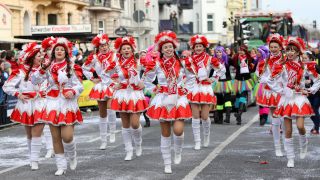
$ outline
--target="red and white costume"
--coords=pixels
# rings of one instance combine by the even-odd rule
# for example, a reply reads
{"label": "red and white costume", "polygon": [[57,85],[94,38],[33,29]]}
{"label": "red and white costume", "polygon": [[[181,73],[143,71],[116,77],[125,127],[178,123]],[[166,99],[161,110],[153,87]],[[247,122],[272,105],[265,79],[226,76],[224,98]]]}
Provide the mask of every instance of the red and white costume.
{"label": "red and white costume", "polygon": [[[273,67],[277,64],[283,62],[284,58],[285,58],[283,54],[281,52],[277,55],[272,55],[272,54],[265,60],[258,63],[256,71],[257,76],[260,77],[260,83],[261,83],[263,87],[261,96],[257,96],[257,104],[264,107],[277,107],[277,105],[280,99],[280,94],[271,90],[266,81],[271,74]],[[269,45],[271,41],[277,42],[282,49],[283,47],[282,45],[284,40],[282,36],[278,34],[273,34],[269,36],[267,40],[267,41]]]}
{"label": "red and white costume", "polygon": [[[48,87],[46,97],[47,102],[44,107],[42,111],[41,117],[41,121],[51,124],[55,126],[81,124],[83,120],[77,101],[80,94],[83,90],[83,87],[81,81],[82,75],[82,71],[81,67],[70,62],[70,71],[72,77],[68,78],[66,73],[67,65],[67,59],[60,62],[53,60],[50,66],[47,71],[41,69],[32,75],[32,80],[34,84],[43,83],[46,79],[48,82]],[[57,38],[54,44],[55,44],[53,48],[60,45],[63,46],[70,51],[71,45],[67,39],[63,38]],[[64,93],[71,92],[75,95],[72,99],[66,99]]]}
{"label": "red and white costume", "polygon": [[[143,92],[143,89],[139,88],[138,84],[142,81],[140,80],[138,64],[133,55],[128,58],[126,58],[120,54],[117,54],[116,59],[116,73],[112,77],[118,84],[121,88],[115,91],[111,103],[111,109],[119,112],[134,113],[138,113],[143,112],[147,109],[148,105]],[[118,38],[115,42],[115,47],[119,53],[121,47],[126,44],[131,46],[135,50],[135,42],[133,37],[124,37],[122,38]]]}
{"label": "red and white costume", "polygon": [[[200,53],[202,54],[194,54],[189,58],[185,58],[185,65],[188,72],[187,73],[191,73],[195,75],[195,79],[193,76],[187,76],[186,81],[193,81],[193,85],[189,90],[188,94],[188,98],[190,103],[201,104],[216,104],[217,101],[213,91],[211,82],[208,81],[210,72],[213,68],[216,71],[223,69],[223,65],[221,65],[218,59],[211,56],[205,52]],[[193,50],[196,44],[202,44],[206,49],[209,44],[206,37],[200,35],[196,35],[191,37],[189,44]]]}
{"label": "red and white costume", "polygon": [[[315,114],[314,113],[307,96],[301,93],[304,88],[304,77],[305,69],[304,65],[301,61],[297,60],[290,60],[286,59],[288,60],[283,64],[276,64],[273,69],[271,76],[271,79],[268,84],[272,90],[282,94],[281,98],[275,111],[273,116],[280,117],[285,117],[291,119],[298,117],[309,117]],[[302,52],[304,43],[300,38],[289,37],[288,44],[293,44],[301,49]],[[316,92],[320,85],[319,77],[310,76],[314,82],[313,86],[311,87],[312,93]],[[313,70],[308,66],[313,72],[309,75],[315,75],[315,70]]]}
{"label": "red and white costume", "polygon": [[[115,71],[116,62],[115,59],[115,55],[116,54],[111,51],[110,51],[105,54],[101,54],[100,52],[95,53],[91,53],[88,57],[88,58],[82,66],[84,75],[90,80],[97,78],[101,80],[101,82],[97,83],[92,89],[89,95],[90,99],[99,100],[103,101],[107,98],[112,98],[113,93],[111,76]],[[100,45],[104,44],[109,43],[109,39],[107,35],[105,34],[99,34],[92,40],[92,44],[93,44],[95,48],[99,48]]]}
{"label": "red and white costume", "polygon": [[[3,87],[4,92],[10,95],[18,97],[21,94],[27,96],[28,100],[25,102],[19,99],[11,115],[11,121],[20,123],[27,126],[32,126],[37,123],[42,123],[40,122],[41,114],[41,110],[45,103],[45,99],[44,99],[46,87],[46,82],[36,83],[38,84],[32,84],[31,77],[40,67],[33,67],[31,70],[29,65],[24,64],[20,66],[18,73],[13,73],[5,83]],[[21,60],[25,61],[27,57],[31,57],[36,55],[40,50],[40,46],[35,43],[31,43],[27,45],[26,50],[24,50],[25,54]],[[29,70],[30,72],[27,81],[24,80]]]}
{"label": "red and white costume", "polygon": [[[170,121],[190,119],[192,115],[191,109],[187,97],[187,85],[184,78],[186,74],[185,69],[179,59],[174,55],[170,58],[162,57],[148,63],[146,70],[143,76],[145,86],[148,91],[157,93],[151,101],[150,106],[146,114],[151,120],[166,121]],[[161,143],[160,147],[165,167],[165,173],[172,173],[171,168],[171,136],[165,137],[162,133],[161,138]],[[167,43],[171,43],[174,50],[178,45],[177,37],[175,33],[171,31],[165,31],[158,34],[155,38],[155,43],[160,53],[163,45]],[[184,133],[178,136],[173,132],[175,159],[175,163],[179,164],[181,160],[181,156],[184,139]],[[158,85],[151,84],[158,77]]]}

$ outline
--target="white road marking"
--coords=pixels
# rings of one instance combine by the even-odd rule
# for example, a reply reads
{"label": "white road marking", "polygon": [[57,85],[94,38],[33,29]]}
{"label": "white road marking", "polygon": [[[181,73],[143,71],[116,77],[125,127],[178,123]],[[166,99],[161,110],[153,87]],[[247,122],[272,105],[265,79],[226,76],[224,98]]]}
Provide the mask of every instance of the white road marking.
{"label": "white road marking", "polygon": [[243,132],[259,119],[259,114],[257,114],[253,119],[240,128],[230,136],[223,142],[210,153],[201,163],[187,174],[183,179],[184,180],[188,180],[195,179],[196,176],[213,161],[219,154],[223,149],[233,141]]}

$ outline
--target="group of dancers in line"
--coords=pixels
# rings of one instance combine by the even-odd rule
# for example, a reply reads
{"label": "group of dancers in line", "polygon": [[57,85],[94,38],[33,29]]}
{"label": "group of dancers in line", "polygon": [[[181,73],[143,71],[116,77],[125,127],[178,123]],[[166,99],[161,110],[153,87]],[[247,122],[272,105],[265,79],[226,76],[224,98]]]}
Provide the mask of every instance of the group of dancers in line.
{"label": "group of dancers in line", "polygon": [[[172,173],[171,147],[173,135],[174,164],[180,164],[182,159],[182,151],[184,140],[184,120],[192,119],[192,128],[195,142],[194,149],[199,151],[202,147],[208,147],[210,142],[210,128],[211,124],[209,113],[212,105],[217,104],[217,110],[221,112],[225,108],[227,113],[225,122],[230,123],[231,103],[231,92],[235,91],[237,95],[235,106],[237,110],[235,114],[237,123],[241,126],[241,116],[246,106],[248,90],[252,90],[254,83],[251,75],[254,70],[259,77],[261,95],[257,96],[257,103],[262,107],[269,107],[273,133],[276,156],[283,156],[280,140],[280,125],[284,123],[285,135],[284,145],[288,160],[287,167],[294,167],[294,151],[292,135],[292,121],[295,120],[300,134],[300,155],[302,159],[306,156],[308,143],[304,126],[304,118],[312,116],[314,112],[307,98],[308,94],[313,94],[319,90],[320,82],[315,63],[302,61],[301,56],[304,52],[305,45],[299,37],[290,37],[284,41],[283,37],[278,34],[273,34],[267,39],[271,55],[267,56],[263,48],[258,48],[257,55],[258,62],[255,66],[246,46],[240,46],[237,55],[232,59],[228,59],[223,47],[216,47],[214,57],[206,53],[209,44],[205,36],[199,35],[192,36],[189,42],[190,47],[193,51],[192,57],[178,58],[175,50],[178,46],[178,40],[176,34],[171,31],[165,31],[158,34],[155,38],[155,44],[148,49],[147,58],[139,61],[134,58],[134,52],[136,47],[134,38],[129,36],[117,38],[114,43],[114,52],[110,48],[110,40],[106,34],[100,34],[93,38],[92,43],[95,49],[81,67],[75,64],[71,57],[72,44],[64,37],[49,37],[43,40],[41,44],[30,43],[25,46],[20,57],[20,69],[12,73],[3,88],[6,93],[17,97],[18,101],[10,119],[25,126],[28,142],[31,169],[37,171],[41,146],[41,135],[45,124],[49,124],[52,137],[54,153],[49,151],[47,157],[54,155],[57,167],[56,175],[62,175],[66,173],[68,160],[71,171],[76,169],[77,161],[76,144],[74,138],[74,125],[84,122],[77,101],[83,87],[81,82],[83,74],[95,84],[89,95],[90,98],[98,101],[100,120],[99,124],[101,141],[100,149],[107,149],[107,130],[109,124],[110,130],[110,141],[114,143],[116,122],[115,112],[119,112],[122,123],[122,136],[126,154],[124,161],[132,161],[134,149],[137,157],[142,156],[142,128],[139,120],[141,113],[146,112],[146,116],[153,120],[159,121],[161,128],[161,143],[160,147],[164,164],[164,173]],[[314,84],[309,88],[304,87],[305,73],[312,79]],[[230,66],[235,66],[236,72],[234,87],[231,83]],[[144,96],[149,94],[154,95],[149,103]],[[203,130],[203,145],[201,141],[201,123]],[[210,73],[213,68],[214,74]],[[215,83],[215,88],[211,87]]]}

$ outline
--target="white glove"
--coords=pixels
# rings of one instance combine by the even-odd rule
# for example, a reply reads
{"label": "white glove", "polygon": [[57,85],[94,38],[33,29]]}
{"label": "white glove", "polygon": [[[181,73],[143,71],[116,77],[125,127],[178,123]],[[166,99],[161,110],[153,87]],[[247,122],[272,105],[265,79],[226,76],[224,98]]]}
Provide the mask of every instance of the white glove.
{"label": "white glove", "polygon": [[64,71],[58,70],[58,80],[59,84],[63,84],[67,82],[68,82],[68,81],[69,77],[68,79],[66,71]]}
{"label": "white glove", "polygon": [[259,82],[262,84],[266,84],[268,82],[269,78],[264,76],[262,76],[261,78],[260,76]]}
{"label": "white glove", "polygon": [[318,90],[318,88],[313,86],[308,89],[308,90],[311,94],[315,94]]}
{"label": "white glove", "polygon": [[287,87],[284,87],[283,91],[283,95],[284,94],[286,98],[292,98],[294,93],[293,90]]}
{"label": "white glove", "polygon": [[207,79],[208,75],[207,76],[207,72],[205,68],[200,68],[198,72],[198,77],[200,81]]}

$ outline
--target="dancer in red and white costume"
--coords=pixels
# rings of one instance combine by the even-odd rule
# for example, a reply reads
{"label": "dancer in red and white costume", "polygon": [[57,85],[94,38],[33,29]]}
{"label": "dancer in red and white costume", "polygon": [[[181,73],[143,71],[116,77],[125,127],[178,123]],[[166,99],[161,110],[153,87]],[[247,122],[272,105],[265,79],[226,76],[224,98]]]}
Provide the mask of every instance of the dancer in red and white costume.
{"label": "dancer in red and white costume", "polygon": [[[45,156],[45,158],[50,158],[54,156],[53,145],[52,138],[50,130],[49,125],[45,125],[43,131],[43,135],[44,135],[47,152]],[[45,60],[46,61],[50,61],[49,58],[51,55],[52,45],[55,40],[55,38],[51,36],[44,39],[41,44],[41,50],[40,50],[42,55],[41,55]],[[44,83],[46,83],[45,81]]]}
{"label": "dancer in red and white costume", "polygon": [[[161,151],[165,166],[164,173],[172,173],[171,166],[171,125],[173,121],[174,145],[174,150],[175,154],[174,163],[179,165],[181,161],[181,156],[184,139],[184,120],[189,119],[192,117],[191,109],[186,95],[187,91],[184,82],[185,70],[177,55],[175,53],[175,49],[177,48],[178,44],[177,38],[175,33],[171,31],[165,31],[160,33],[155,37],[155,41],[157,48],[160,53],[160,58],[148,64],[143,78],[146,86],[146,89],[151,92],[155,92],[155,96],[152,100],[149,108],[146,114],[152,120],[160,121],[161,129]],[[158,81],[158,87],[152,83],[157,77]]]}
{"label": "dancer in red and white costume", "polygon": [[288,37],[286,44],[287,44],[286,49],[287,58],[281,63],[275,64],[270,78],[267,81],[269,87],[276,92],[281,94],[281,97],[277,107],[274,113],[275,117],[284,117],[285,133],[285,143],[287,158],[288,160],[287,167],[291,168],[294,167],[294,148],[292,136],[292,121],[296,120],[297,127],[299,132],[300,148],[300,158],[304,159],[307,153],[307,145],[308,143],[306,135],[306,131],[304,125],[304,118],[311,117],[314,113],[307,96],[310,93],[314,94],[319,89],[320,83],[319,78],[312,78],[314,83],[312,87],[308,90],[304,88],[305,83],[304,82],[304,71],[305,67],[300,58],[304,50],[305,46],[303,40],[297,37]]}
{"label": "dancer in red and white costume", "polygon": [[81,81],[82,75],[82,71],[81,67],[74,64],[70,61],[71,50],[72,44],[66,38],[60,37],[54,40],[50,61],[44,61],[40,70],[32,75],[32,80],[35,85],[46,80],[48,81],[48,87],[46,99],[47,102],[42,110],[41,121],[49,124],[53,139],[53,143],[57,168],[55,175],[62,175],[66,173],[67,165],[67,160],[65,156],[65,153],[69,161],[71,170],[75,170],[77,165],[76,152],[76,145],[73,137],[74,131],[74,125],[83,123],[82,116],[78,106],[77,100],[80,94],[84,90]]}
{"label": "dancer in red and white costume", "polygon": [[140,117],[141,113],[147,109],[148,105],[145,99],[143,91],[144,86],[142,81],[140,79],[137,63],[134,57],[134,51],[136,47],[134,37],[120,37],[116,39],[114,46],[118,53],[117,56],[116,74],[112,76],[116,84],[114,88],[115,90],[111,103],[111,109],[120,113],[120,115],[122,122],[122,134],[123,140],[125,147],[126,155],[125,160],[128,161],[132,160],[133,153],[132,138],[135,144],[136,156],[141,156],[142,152],[142,128],[140,122]]}
{"label": "dancer in red and white costume", "polygon": [[13,73],[5,83],[3,87],[4,92],[10,95],[15,96],[19,99],[10,117],[11,121],[19,123],[25,126],[26,134],[27,134],[28,148],[30,159],[31,170],[35,170],[39,169],[38,165],[40,152],[42,144],[41,138],[42,130],[43,132],[44,123],[39,121],[41,117],[40,117],[42,108],[45,102],[44,96],[46,85],[45,83],[32,84],[31,80],[31,76],[40,68],[41,60],[40,46],[35,43],[30,43],[24,46],[20,59],[22,64],[21,64],[18,73]]}
{"label": "dancer in red and white costume", "polygon": [[[283,121],[283,117],[273,117],[273,114],[277,106],[280,99],[280,94],[270,89],[270,88],[267,84],[268,77],[269,77],[274,66],[284,61],[284,56],[281,51],[283,47],[284,40],[282,36],[278,34],[273,34],[268,37],[267,42],[269,46],[270,53],[270,57],[269,57],[264,61],[260,61],[257,66],[256,73],[260,78],[260,83],[263,84],[262,95],[257,97],[257,103],[259,106],[266,107],[270,108],[269,113],[268,119],[270,119],[272,123],[272,131],[275,149],[275,154],[279,157],[283,156],[281,148],[281,143],[280,139],[281,135],[280,131],[280,127]],[[282,84],[278,84],[279,86]]]}
{"label": "dancer in red and white costume", "polygon": [[209,111],[211,110],[211,106],[216,103],[216,99],[213,91],[212,84],[215,79],[214,77],[210,78],[209,75],[211,70],[214,69],[217,75],[225,72],[225,67],[220,63],[218,59],[211,56],[204,51],[209,47],[209,43],[206,37],[202,35],[195,35],[190,38],[189,45],[193,51],[193,55],[189,58],[185,58],[185,65],[187,70],[187,74],[191,73],[196,76],[191,76],[187,75],[186,81],[193,82],[193,86],[189,90],[188,98],[191,105],[192,113],[192,126],[195,144],[194,150],[201,150],[201,145],[200,122],[202,120],[204,142],[203,143],[203,147],[208,147],[210,140],[210,131],[211,121],[209,117]]}
{"label": "dancer in red and white costume", "polygon": [[100,132],[101,144],[100,149],[102,150],[106,149],[107,143],[107,139],[108,123],[110,130],[110,142],[115,142],[116,119],[116,115],[115,111],[107,110],[107,102],[111,99],[113,94],[113,90],[111,86],[113,84],[111,76],[115,71],[116,62],[115,61],[115,54],[109,48],[109,44],[110,40],[106,34],[100,34],[93,38],[92,43],[95,48],[95,53],[90,54],[88,58],[82,67],[85,76],[95,84],[89,95],[90,99],[93,99],[98,101],[99,112],[100,116],[100,121],[99,126]]}

